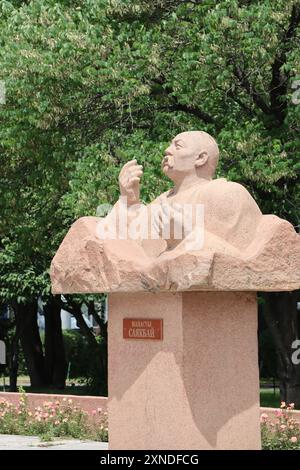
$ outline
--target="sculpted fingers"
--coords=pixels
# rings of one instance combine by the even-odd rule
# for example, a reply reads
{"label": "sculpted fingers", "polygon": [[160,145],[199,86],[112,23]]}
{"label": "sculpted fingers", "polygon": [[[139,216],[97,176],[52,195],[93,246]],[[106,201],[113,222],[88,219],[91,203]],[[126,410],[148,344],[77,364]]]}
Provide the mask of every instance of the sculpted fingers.
{"label": "sculpted fingers", "polygon": [[130,203],[134,202],[139,201],[139,185],[140,179],[143,173],[143,169],[142,165],[138,165],[135,159],[126,163],[123,167],[120,173],[119,177],[119,181],[120,191],[122,196],[128,196]]}
{"label": "sculpted fingers", "polygon": [[135,165],[127,168],[126,170],[127,171],[122,174],[120,179],[121,183],[127,186],[130,185],[135,182],[139,181],[143,173],[141,165]]}
{"label": "sculpted fingers", "polygon": [[119,181],[123,180],[125,176],[125,179],[128,172],[131,167],[136,166],[137,162],[136,160],[132,160],[128,162],[122,167],[122,168],[119,175]]}
{"label": "sculpted fingers", "polygon": [[124,165],[122,168],[121,173],[126,171],[128,168],[132,167],[132,166],[137,164],[137,160],[135,159],[130,161],[129,161],[125,164]]}
{"label": "sculpted fingers", "polygon": [[143,173],[143,169],[142,165],[133,165],[135,166],[131,166],[128,170],[128,171],[130,174],[141,173],[141,174]]}
{"label": "sculpted fingers", "polygon": [[142,165],[138,165],[137,162],[138,161],[134,159],[126,163],[122,168],[120,174],[120,176],[122,176],[129,173],[130,172],[137,169],[142,168]]}
{"label": "sculpted fingers", "polygon": [[129,176],[130,178],[141,177],[143,173],[143,171],[141,170],[134,170],[133,172],[132,170]]}
{"label": "sculpted fingers", "polygon": [[139,176],[135,176],[130,179],[130,184],[133,183],[139,182],[140,181],[140,177]]}

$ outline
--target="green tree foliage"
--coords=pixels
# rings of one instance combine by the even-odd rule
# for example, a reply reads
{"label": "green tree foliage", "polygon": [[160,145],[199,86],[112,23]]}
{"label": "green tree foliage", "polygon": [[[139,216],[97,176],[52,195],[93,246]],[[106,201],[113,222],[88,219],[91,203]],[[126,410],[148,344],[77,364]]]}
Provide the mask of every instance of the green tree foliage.
{"label": "green tree foliage", "polygon": [[45,289],[45,275],[51,259],[72,220],[84,214],[94,214],[99,203],[114,202],[118,196],[117,177],[120,166],[129,158],[136,157],[146,168],[142,196],[146,202],[167,187],[158,167],[165,144],[175,133],[188,129],[204,129],[215,135],[220,143],[222,157],[219,174],[244,183],[258,200],[264,211],[279,214],[298,226],[299,187],[296,183],[299,172],[299,122],[300,106],[292,103],[293,83],[299,76],[299,31],[300,5],[294,1],[202,1],[92,1],[80,2],[35,0],[30,2],[0,2],[2,28],[0,35],[1,80],[5,81],[7,93],[6,104],[1,106],[0,140],[1,178],[1,210],[2,266],[9,266],[10,277],[2,278],[1,294],[4,298],[12,292],[22,297]]}
{"label": "green tree foliage", "polygon": [[83,2],[66,0],[1,1],[0,6],[0,79],[6,84],[6,104],[0,106],[0,300],[23,302],[39,295],[46,299],[50,291],[48,272],[51,259],[72,222],[81,215],[95,215],[98,204],[115,202],[118,196],[117,178],[120,167],[129,159],[135,158],[144,165],[142,199],[147,202],[169,187],[160,170],[160,161],[166,144],[173,135],[184,130],[202,129],[214,135],[220,144],[222,158],[217,174],[244,184],[254,196],[264,212],[274,213],[299,226],[299,168],[300,143],[299,139],[300,95],[294,87],[300,76],[299,34],[300,4],[298,0],[189,0],[87,0]]}

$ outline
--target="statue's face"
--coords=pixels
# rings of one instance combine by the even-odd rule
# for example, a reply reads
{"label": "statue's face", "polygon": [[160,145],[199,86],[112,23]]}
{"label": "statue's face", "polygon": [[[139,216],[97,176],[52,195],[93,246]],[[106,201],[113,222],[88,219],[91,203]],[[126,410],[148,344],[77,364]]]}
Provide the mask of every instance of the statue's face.
{"label": "statue's face", "polygon": [[176,181],[177,179],[195,172],[195,163],[200,151],[200,146],[199,137],[196,137],[194,133],[190,132],[184,132],[179,134],[174,138],[169,146],[165,151],[165,155],[162,162],[162,167],[163,171],[171,180]]}

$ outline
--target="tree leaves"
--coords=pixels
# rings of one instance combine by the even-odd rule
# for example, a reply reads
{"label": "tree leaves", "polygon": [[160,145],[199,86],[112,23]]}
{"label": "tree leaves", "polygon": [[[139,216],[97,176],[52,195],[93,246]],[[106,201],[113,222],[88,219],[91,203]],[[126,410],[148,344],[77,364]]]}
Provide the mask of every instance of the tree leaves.
{"label": "tree leaves", "polygon": [[[2,299],[49,293],[48,267],[54,254],[72,222],[82,215],[94,215],[100,203],[114,203],[118,196],[117,176],[122,165],[128,160],[134,158],[144,165],[141,196],[147,203],[169,187],[160,170],[160,162],[165,146],[175,134],[185,130],[203,129],[217,137],[221,150],[221,159],[217,174],[246,185],[265,212],[275,213],[298,225],[299,193],[299,128],[300,106],[293,103],[293,81],[300,77],[299,25],[295,25],[294,2],[280,0],[275,4],[269,0],[245,2],[235,0],[209,1],[159,1],[89,0],[85,2],[69,1],[36,0],[32,2],[0,2],[0,79],[5,81],[7,93],[6,106],[0,105],[0,240],[0,294]],[[292,25],[293,34],[286,39]]]}

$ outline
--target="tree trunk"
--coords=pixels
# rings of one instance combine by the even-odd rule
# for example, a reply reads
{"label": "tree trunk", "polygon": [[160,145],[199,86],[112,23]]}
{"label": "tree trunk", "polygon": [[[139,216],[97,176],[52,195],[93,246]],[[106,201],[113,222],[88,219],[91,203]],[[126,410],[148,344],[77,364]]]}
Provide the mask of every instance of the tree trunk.
{"label": "tree trunk", "polygon": [[290,292],[270,293],[266,294],[266,303],[264,311],[266,321],[270,329],[276,347],[278,359],[278,373],[280,381],[280,395],[281,401],[288,403],[294,403],[296,408],[300,408],[300,365],[293,358],[295,355],[295,341],[299,339],[300,335],[299,313],[297,311],[297,298],[299,302],[299,291]]}
{"label": "tree trunk", "polygon": [[[92,352],[91,363],[89,364],[89,368],[93,362],[93,364],[96,370],[97,377],[96,383],[97,381],[96,388],[100,394],[107,395],[107,325],[100,326],[101,330],[101,335],[105,334],[104,335],[104,341],[99,345],[94,334],[92,330],[88,326],[85,321],[81,309],[81,305],[74,302],[67,296],[65,296],[67,300],[67,304],[63,307],[70,312],[76,319],[77,325],[80,329],[82,334],[86,337]],[[89,309],[92,307],[89,305]]]}
{"label": "tree trunk", "polygon": [[108,388],[108,359],[107,330],[107,326],[108,326],[107,322],[104,322],[100,315],[96,311],[94,302],[90,302],[88,305],[89,314],[91,314],[98,325],[99,325],[100,331],[101,342],[99,346],[100,354],[99,360],[100,362],[100,372],[102,380],[103,386],[103,394],[107,396]]}
{"label": "tree trunk", "polygon": [[60,300],[53,296],[52,295],[44,308],[45,322],[45,376],[48,384],[61,389],[65,388],[66,372],[66,365],[65,352],[62,333],[60,312],[61,308]]}
{"label": "tree trunk", "polygon": [[16,308],[16,321],[19,322],[20,328],[20,335],[21,345],[23,350],[28,371],[32,387],[40,387],[45,385],[44,368],[44,361],[42,345],[37,322],[37,301],[33,301],[26,304],[18,304]]}
{"label": "tree trunk", "polygon": [[16,315],[16,326],[15,333],[10,345],[10,350],[9,373],[9,388],[10,392],[17,392],[17,382],[19,363],[19,349],[20,331],[20,327],[19,320]]}

